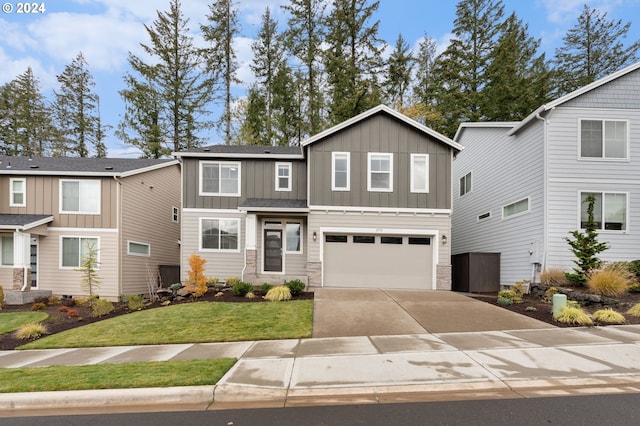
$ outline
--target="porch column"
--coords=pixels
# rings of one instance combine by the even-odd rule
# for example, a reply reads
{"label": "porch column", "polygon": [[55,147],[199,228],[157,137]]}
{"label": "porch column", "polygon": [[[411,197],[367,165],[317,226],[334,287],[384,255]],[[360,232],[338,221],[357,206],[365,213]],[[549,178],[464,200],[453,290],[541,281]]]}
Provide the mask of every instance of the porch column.
{"label": "porch column", "polygon": [[13,290],[23,290],[27,291],[31,289],[30,265],[30,247],[31,237],[29,233],[22,233],[17,231],[13,233],[13,285]]}
{"label": "porch column", "polygon": [[255,277],[257,274],[257,218],[256,214],[247,214],[245,220],[245,274],[249,277]]}

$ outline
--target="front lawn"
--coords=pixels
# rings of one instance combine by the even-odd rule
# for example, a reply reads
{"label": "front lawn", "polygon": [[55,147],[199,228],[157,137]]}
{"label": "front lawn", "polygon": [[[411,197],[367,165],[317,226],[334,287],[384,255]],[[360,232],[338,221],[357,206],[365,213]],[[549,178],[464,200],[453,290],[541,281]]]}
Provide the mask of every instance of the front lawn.
{"label": "front lawn", "polygon": [[19,349],[34,349],[165,344],[262,340],[301,338],[312,337],[313,300],[300,300],[286,302],[242,303],[195,302],[146,310],[116,317],[48,336],[19,347]]}
{"label": "front lawn", "polygon": [[47,313],[39,312],[14,312],[10,313],[0,313],[0,335],[17,329],[23,325],[34,323],[42,321],[48,317]]}

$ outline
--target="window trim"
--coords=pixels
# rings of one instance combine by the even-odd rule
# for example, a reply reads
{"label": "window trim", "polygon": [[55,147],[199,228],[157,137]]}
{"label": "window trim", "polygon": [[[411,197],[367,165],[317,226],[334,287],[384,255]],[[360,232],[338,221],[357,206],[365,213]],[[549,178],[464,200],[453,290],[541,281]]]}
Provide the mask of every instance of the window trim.
{"label": "window trim", "polygon": [[[331,153],[331,187],[332,191],[350,191],[350,171],[351,167],[350,156],[350,152],[344,152],[338,151]],[[336,174],[336,157],[340,155],[346,156],[346,165],[347,163],[346,172],[346,187],[337,187],[335,178]]]}
{"label": "window trim", "polygon": [[[200,217],[199,220],[198,246],[198,250],[201,252],[232,253],[239,253],[241,248],[241,234],[242,236],[241,222],[239,218],[223,217]],[[237,237],[237,249],[205,248],[203,246],[203,241],[202,237],[203,223],[204,220],[232,221],[234,221],[237,223],[238,234]]]}
{"label": "window trim", "polygon": [[[59,213],[62,214],[90,215],[101,215],[101,196],[102,184],[100,179],[59,179]],[[76,211],[71,211],[63,210],[63,184],[68,182],[78,182],[80,187],[81,183],[86,182],[96,182],[98,187],[97,204],[97,211],[80,210]],[[77,195],[80,197],[80,193]]]}
{"label": "window trim", "polygon": [[[275,162],[275,191],[281,192],[288,191],[292,190],[292,162]],[[279,171],[280,166],[285,166],[288,171],[287,180],[287,187],[279,187],[280,180]]]}
{"label": "window trim", "polygon": [[[241,197],[242,171],[242,165],[240,161],[224,161],[204,160],[200,160],[199,163],[199,174],[198,178],[199,188],[199,196],[208,196],[231,197]],[[237,191],[234,193],[223,193],[219,192],[215,193],[211,192],[204,192],[203,183],[203,170],[204,166],[216,164],[219,166],[219,177],[221,172],[221,165],[234,165],[238,168]]]}
{"label": "window trim", "polygon": [[[473,183],[472,170],[468,172],[459,179],[459,197],[462,197],[472,192],[473,190]],[[469,190],[466,190],[467,175],[469,178],[470,183],[469,187]],[[465,191],[463,194],[462,189],[462,185],[461,185],[463,178],[465,182],[464,189],[465,187]]]}
{"label": "window trim", "polygon": [[[80,245],[83,239],[95,239],[97,242],[97,248],[96,265],[95,270],[99,272],[101,263],[100,261],[101,243],[99,236],[90,236],[68,235],[59,235],[59,270],[77,270],[83,267],[81,264],[82,260],[83,259],[79,258],[78,266],[63,266],[63,240],[66,238],[75,238],[79,239],[79,243]],[[81,250],[78,252],[81,253]]]}
{"label": "window trim", "polygon": [[[519,199],[513,202],[503,205],[501,209],[502,213],[502,219],[505,220],[513,218],[529,213],[531,210],[531,198],[532,197],[528,196]],[[524,211],[505,216],[505,209],[510,206],[517,204],[526,200],[527,202],[527,209]]]}
{"label": "window trim", "polygon": [[[593,118],[578,118],[578,160],[587,161],[621,162],[630,161],[630,124],[628,119],[615,119]],[[587,157],[582,155],[582,121],[597,121],[601,122],[602,128],[602,157]],[[606,150],[605,141],[605,122],[623,122],[626,124],[625,157],[605,157]]]}
{"label": "window trim", "polygon": [[[429,154],[413,153],[410,156],[410,192],[415,193],[429,193],[429,158]],[[415,189],[415,175],[414,160],[417,158],[424,158],[426,170],[425,171],[425,179],[424,183],[425,189]]]}
{"label": "window trim", "polygon": [[[595,190],[578,190],[577,221],[577,228],[584,232],[584,229],[581,225],[582,221],[581,219],[582,193],[598,193],[603,196],[602,203],[603,208],[602,223],[600,228],[596,228],[598,232],[618,234],[626,234],[630,232],[630,192],[626,191],[617,191]],[[624,194],[626,203],[625,204],[626,214],[625,221],[626,229],[621,230],[605,229],[605,215],[606,213],[604,207],[605,206],[604,199],[604,194]]]}
{"label": "window trim", "polygon": [[[10,178],[10,207],[26,207],[26,178]],[[22,195],[23,199],[22,203],[14,203],[14,195],[19,193],[23,194]],[[14,191],[14,182],[22,182],[22,191],[20,192]]]}
{"label": "window trim", "polygon": [[[150,257],[151,255],[151,248],[149,243],[145,243],[131,240],[127,240],[127,255],[133,256],[146,257]],[[131,252],[131,244],[136,244],[142,246],[146,246],[147,248],[147,254],[143,254],[139,253]]]}
{"label": "window trim", "polygon": [[[367,190],[370,192],[393,192],[393,153],[383,152],[367,152]],[[389,184],[388,188],[372,188],[371,183],[372,172],[371,167],[371,161],[374,156],[384,156],[388,157],[389,163]]]}

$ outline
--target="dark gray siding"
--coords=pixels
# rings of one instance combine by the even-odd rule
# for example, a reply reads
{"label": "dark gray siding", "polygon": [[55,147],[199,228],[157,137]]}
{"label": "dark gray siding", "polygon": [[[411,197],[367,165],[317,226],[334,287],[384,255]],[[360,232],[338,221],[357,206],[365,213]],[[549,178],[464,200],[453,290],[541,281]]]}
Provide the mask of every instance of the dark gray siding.
{"label": "dark gray siding", "polygon": [[[332,135],[326,139],[315,142],[309,146],[308,159],[311,179],[309,205],[410,208],[451,209],[451,174],[452,148],[431,138],[408,125],[384,114],[378,114]],[[367,152],[393,152],[393,192],[368,192],[367,187]],[[429,193],[410,193],[410,157],[412,153],[429,153]],[[350,191],[331,191],[331,155],[333,151],[350,152]]]}
{"label": "dark gray siding", "polygon": [[[242,200],[249,198],[290,199],[306,199],[307,184],[306,179],[306,164],[300,160],[250,159],[241,159],[241,197],[213,196],[199,196],[199,159],[183,158],[183,183],[184,187],[183,196],[184,208],[231,209],[236,209]],[[291,191],[275,191],[275,162],[292,162],[292,178]],[[215,159],[206,157],[205,161],[215,161]],[[224,159],[221,161],[236,161],[232,159]]]}
{"label": "dark gray siding", "polygon": [[640,109],[640,69],[639,69],[614,80],[565,103],[563,107],[596,108],[603,109],[607,108],[620,109]]}

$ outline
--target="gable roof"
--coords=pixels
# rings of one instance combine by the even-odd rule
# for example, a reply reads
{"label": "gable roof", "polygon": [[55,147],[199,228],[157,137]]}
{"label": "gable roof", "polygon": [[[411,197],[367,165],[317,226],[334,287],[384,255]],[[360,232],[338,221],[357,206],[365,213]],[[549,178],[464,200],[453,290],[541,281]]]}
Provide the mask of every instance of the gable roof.
{"label": "gable roof", "polygon": [[180,163],[176,160],[164,159],[142,159],[120,158],[91,158],[69,157],[34,157],[0,156],[0,174],[7,175],[54,175],[77,176],[112,176],[125,177],[173,165]]}
{"label": "gable roof", "polygon": [[384,113],[411,126],[420,132],[435,139],[440,142],[445,144],[457,151],[461,151],[463,149],[462,145],[418,122],[382,104],[342,122],[313,136],[310,137],[300,144],[304,147],[310,145],[353,125],[368,118],[377,114]]}
{"label": "gable roof", "polygon": [[173,153],[177,157],[197,157],[234,158],[266,158],[289,159],[304,159],[300,146],[274,146],[252,145],[233,145],[217,144]]}
{"label": "gable roof", "polygon": [[640,61],[616,72],[589,84],[579,89],[565,95],[553,101],[541,106],[524,119],[507,134],[510,136],[516,133],[541,114],[580,96],[604,85],[612,81],[635,71],[640,68]]}
{"label": "gable roof", "polygon": [[520,123],[518,122],[465,122],[460,124],[458,129],[453,139],[454,141],[458,142],[460,139],[465,129],[472,128],[480,128],[484,129],[491,128],[496,128],[511,129]]}

